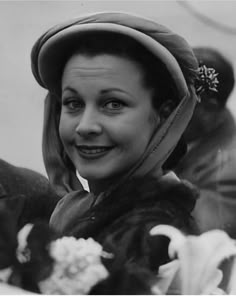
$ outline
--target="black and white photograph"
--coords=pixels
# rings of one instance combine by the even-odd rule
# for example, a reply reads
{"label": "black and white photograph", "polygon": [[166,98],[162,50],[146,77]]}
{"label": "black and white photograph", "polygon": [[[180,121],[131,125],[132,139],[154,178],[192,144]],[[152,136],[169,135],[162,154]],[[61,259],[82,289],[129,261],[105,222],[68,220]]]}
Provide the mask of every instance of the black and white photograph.
{"label": "black and white photograph", "polygon": [[0,1],[0,254],[0,295],[236,295],[236,32],[236,0],[108,0],[104,1],[86,0],[27,0]]}

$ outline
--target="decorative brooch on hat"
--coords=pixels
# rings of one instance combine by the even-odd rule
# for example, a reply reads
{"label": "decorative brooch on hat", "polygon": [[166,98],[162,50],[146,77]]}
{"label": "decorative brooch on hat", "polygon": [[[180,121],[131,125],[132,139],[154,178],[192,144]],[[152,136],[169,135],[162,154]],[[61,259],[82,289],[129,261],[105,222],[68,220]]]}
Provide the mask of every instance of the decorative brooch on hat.
{"label": "decorative brooch on hat", "polygon": [[199,101],[201,100],[200,97],[201,93],[208,91],[218,92],[217,88],[219,83],[217,76],[218,76],[214,68],[208,68],[204,65],[203,65],[198,68],[198,77],[196,81],[195,88],[196,86],[196,91],[199,97]]}

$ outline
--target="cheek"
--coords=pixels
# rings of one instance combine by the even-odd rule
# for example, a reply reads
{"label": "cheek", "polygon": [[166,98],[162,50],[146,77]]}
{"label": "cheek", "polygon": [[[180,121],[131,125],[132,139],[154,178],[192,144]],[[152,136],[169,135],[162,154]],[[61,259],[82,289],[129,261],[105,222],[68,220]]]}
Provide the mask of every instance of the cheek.
{"label": "cheek", "polygon": [[69,120],[62,114],[59,123],[59,135],[64,145],[68,143],[71,139],[73,135],[73,123]]}
{"label": "cheek", "polygon": [[133,117],[131,115],[127,120],[123,120],[119,122],[114,122],[109,126],[110,134],[115,142],[116,142],[123,146],[124,149],[129,149],[133,147],[137,151],[141,149],[142,151],[146,147],[153,133],[159,125],[160,120],[156,113],[152,112],[152,114],[148,113],[145,117],[142,113]]}
{"label": "cheek", "polygon": [[150,126],[150,130],[151,130],[153,134],[154,130],[156,130],[161,123],[161,118],[159,114],[156,110],[151,110],[150,113],[148,121]]}

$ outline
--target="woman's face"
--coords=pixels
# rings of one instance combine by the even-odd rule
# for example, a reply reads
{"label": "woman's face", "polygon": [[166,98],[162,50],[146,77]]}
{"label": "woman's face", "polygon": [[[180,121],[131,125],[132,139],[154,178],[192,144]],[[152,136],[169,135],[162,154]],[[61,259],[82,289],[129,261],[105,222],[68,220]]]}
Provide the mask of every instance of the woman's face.
{"label": "woman's face", "polygon": [[124,173],[132,167],[142,155],[158,122],[158,116],[152,106],[152,91],[144,86],[142,72],[138,65],[133,61],[113,55],[104,54],[91,57],[85,55],[77,54],[68,61],[65,67],[62,78],[62,108],[59,128],[60,136],[66,151],[81,176],[89,181],[111,179]]}

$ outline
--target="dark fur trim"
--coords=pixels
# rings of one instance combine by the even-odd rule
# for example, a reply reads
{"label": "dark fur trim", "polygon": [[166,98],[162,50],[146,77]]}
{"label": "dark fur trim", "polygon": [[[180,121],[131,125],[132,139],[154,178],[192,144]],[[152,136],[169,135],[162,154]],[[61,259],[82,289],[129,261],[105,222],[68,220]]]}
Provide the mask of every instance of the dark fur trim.
{"label": "dark fur trim", "polygon": [[112,194],[96,206],[93,210],[95,221],[79,229],[75,229],[74,235],[91,236],[101,242],[105,250],[114,254],[114,259],[104,259],[104,263],[111,274],[106,280],[101,282],[93,288],[90,294],[132,294],[152,294],[150,289],[152,281],[158,272],[159,267],[169,261],[168,251],[169,239],[164,236],[150,236],[149,231],[152,227],[161,224],[169,224],[181,229],[185,232],[192,233],[196,232],[196,227],[191,215],[196,199],[198,195],[198,191],[188,182],[161,182],[157,183],[156,180],[148,178],[132,180],[127,186]]}
{"label": "dark fur trim", "polygon": [[[100,232],[104,232],[104,228],[109,227],[123,217],[128,216],[126,217],[137,215],[137,220],[140,215],[150,219],[152,212],[156,216],[157,221],[164,213],[173,216],[174,220],[178,218],[182,224],[182,228],[186,228],[186,232],[191,232],[192,224],[191,226],[192,220],[191,214],[198,196],[198,191],[193,185],[186,181],[178,182],[157,182],[155,178],[145,178],[133,179],[126,186],[115,191],[86,213],[86,216],[82,217],[80,224],[77,220],[71,223],[68,233],[77,236],[95,236],[97,237]],[[178,217],[174,217],[174,213],[179,215]],[[166,222],[164,218],[163,223]],[[127,219],[128,224],[129,219]]]}

